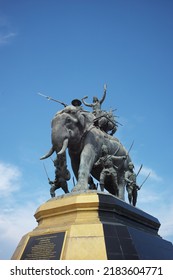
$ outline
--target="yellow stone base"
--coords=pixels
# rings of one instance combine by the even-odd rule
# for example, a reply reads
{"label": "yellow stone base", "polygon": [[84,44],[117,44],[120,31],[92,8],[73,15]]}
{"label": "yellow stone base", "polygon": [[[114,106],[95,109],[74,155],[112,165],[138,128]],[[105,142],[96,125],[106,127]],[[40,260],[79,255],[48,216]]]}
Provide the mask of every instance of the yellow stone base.
{"label": "yellow stone base", "polygon": [[[35,213],[35,217],[39,225],[35,229],[24,236],[21,240],[12,257],[12,259],[55,259],[54,245],[49,237],[48,240],[46,236],[54,238],[54,234],[63,233],[65,234],[63,240],[59,259],[64,260],[103,260],[107,259],[104,237],[103,227],[99,219],[98,215],[99,199],[96,191],[88,191],[84,193],[73,193],[64,195],[50,200],[40,206]],[[36,244],[31,248],[29,248],[30,253],[28,254],[24,253],[29,243],[32,238],[37,240],[37,246]]]}

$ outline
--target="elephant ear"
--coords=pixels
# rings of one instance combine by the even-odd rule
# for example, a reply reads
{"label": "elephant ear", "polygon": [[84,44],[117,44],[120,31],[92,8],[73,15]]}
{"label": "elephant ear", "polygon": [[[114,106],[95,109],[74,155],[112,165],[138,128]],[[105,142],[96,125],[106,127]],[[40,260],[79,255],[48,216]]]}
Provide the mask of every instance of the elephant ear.
{"label": "elephant ear", "polygon": [[86,124],[86,120],[85,115],[80,112],[77,112],[77,117],[80,124],[83,128],[84,128]]}

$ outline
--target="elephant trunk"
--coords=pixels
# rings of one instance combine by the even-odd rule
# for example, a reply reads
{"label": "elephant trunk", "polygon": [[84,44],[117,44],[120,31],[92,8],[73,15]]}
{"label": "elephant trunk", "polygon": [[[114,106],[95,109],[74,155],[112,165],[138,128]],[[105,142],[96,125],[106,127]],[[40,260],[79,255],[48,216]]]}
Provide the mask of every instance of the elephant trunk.
{"label": "elephant trunk", "polygon": [[66,150],[68,146],[68,141],[69,141],[67,137],[63,142],[63,145],[61,149],[57,154],[59,155],[64,153]]}

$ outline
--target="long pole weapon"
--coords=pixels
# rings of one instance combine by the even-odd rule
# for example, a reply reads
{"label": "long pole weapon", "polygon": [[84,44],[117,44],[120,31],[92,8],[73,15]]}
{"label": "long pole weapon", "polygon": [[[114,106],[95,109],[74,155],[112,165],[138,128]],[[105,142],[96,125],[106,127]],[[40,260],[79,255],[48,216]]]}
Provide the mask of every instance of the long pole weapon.
{"label": "long pole weapon", "polygon": [[64,107],[69,106],[63,102],[60,101],[53,98],[49,96],[47,96],[41,93],[38,93],[38,95],[39,95],[46,98],[47,99],[52,101],[57,102],[64,106]]}
{"label": "long pole weapon", "polygon": [[43,165],[47,178],[49,182],[51,181],[49,177],[44,163],[43,164]]}
{"label": "long pole weapon", "polygon": [[149,173],[145,179],[140,186],[139,189],[141,189],[141,188],[148,178],[150,176],[151,172],[149,172]]}
{"label": "long pole weapon", "polygon": [[134,144],[134,139],[133,141],[128,151],[127,150],[127,154],[128,156]]}

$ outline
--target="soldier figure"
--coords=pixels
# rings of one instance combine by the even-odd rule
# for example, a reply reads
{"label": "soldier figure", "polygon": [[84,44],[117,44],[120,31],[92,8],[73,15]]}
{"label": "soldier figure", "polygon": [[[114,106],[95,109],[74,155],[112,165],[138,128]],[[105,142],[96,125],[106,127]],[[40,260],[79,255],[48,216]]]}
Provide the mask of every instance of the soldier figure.
{"label": "soldier figure", "polygon": [[136,206],[137,198],[137,191],[140,189],[138,185],[137,187],[136,180],[136,173],[135,175],[133,168],[134,170],[134,166],[132,162],[131,162],[128,164],[129,170],[125,172],[125,181],[127,182],[126,189],[127,190],[129,203],[133,205],[134,206]]}
{"label": "soldier figure", "polygon": [[93,113],[96,117],[100,116],[101,110],[101,105],[103,102],[105,100],[107,87],[105,83],[104,87],[104,91],[103,96],[100,101],[95,95],[93,98],[93,103],[90,104],[84,101],[84,99],[88,98],[88,96],[87,96],[83,98],[82,97],[82,101],[85,106],[92,107],[93,109]]}
{"label": "soldier figure", "polygon": [[51,184],[50,193],[51,197],[55,197],[55,190],[61,188],[62,188],[65,193],[69,193],[67,182],[71,177],[69,170],[67,169],[66,160],[66,155],[64,154],[60,155],[57,155],[57,158],[52,162],[54,162],[55,170],[55,180],[53,181],[49,181],[50,186]]}
{"label": "soldier figure", "polygon": [[102,172],[100,174],[100,187],[101,191],[104,191],[104,186],[107,180],[109,180],[113,187],[115,191],[116,196],[118,196],[118,183],[117,174],[118,168],[115,164],[115,162],[125,160],[126,158],[126,156],[119,156],[109,155],[108,153],[108,149],[106,145],[103,145],[102,148],[102,157],[95,163],[95,167],[96,166],[101,164],[103,169],[102,168]]}
{"label": "soldier figure", "polygon": [[111,135],[112,135],[116,132],[117,128],[117,124],[114,118],[112,111],[108,112],[103,110],[101,110],[101,106],[106,96],[107,86],[105,83],[104,87],[104,91],[103,96],[100,101],[95,95],[93,98],[93,103],[89,104],[83,100],[89,97],[87,96],[83,98],[82,97],[82,101],[85,106],[92,107],[94,116],[95,116],[94,125],[100,128],[101,130],[106,132],[111,131]]}

